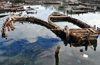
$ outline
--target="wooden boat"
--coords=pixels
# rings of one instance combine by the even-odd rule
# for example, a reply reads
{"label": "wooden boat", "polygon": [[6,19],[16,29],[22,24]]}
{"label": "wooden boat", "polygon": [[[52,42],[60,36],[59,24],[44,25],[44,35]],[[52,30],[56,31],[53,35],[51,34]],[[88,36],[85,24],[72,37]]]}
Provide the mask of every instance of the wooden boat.
{"label": "wooden boat", "polygon": [[86,23],[82,21],[69,16],[62,14],[61,14],[57,12],[54,12],[49,16],[48,21],[49,22],[59,22],[63,21],[72,23],[82,28],[91,28],[91,26]]}
{"label": "wooden boat", "polygon": [[61,2],[59,1],[46,1],[42,3],[46,4],[61,4]]}
{"label": "wooden boat", "polygon": [[[72,42],[68,42],[65,40],[69,38],[66,38],[66,33],[63,31],[65,30],[63,30],[59,27],[57,27],[53,24],[55,23],[50,22],[52,23],[49,23],[40,19],[33,17],[25,17],[24,15],[24,17],[17,15],[19,16],[13,16],[14,20],[13,18],[13,22],[18,21],[16,22],[21,21],[29,22],[29,21],[34,24],[34,23],[44,26],[49,29],[59,37],[63,40],[61,41],[64,41],[64,44],[68,44],[69,43],[71,45],[80,47],[78,46],[86,46],[87,48],[87,45],[93,45],[94,43],[95,48],[96,46],[98,44],[93,42],[92,44],[90,41],[94,41],[97,42],[98,33],[96,32],[97,31],[91,28],[87,28],[77,29],[69,29],[70,32],[72,32],[72,35],[73,33],[75,38],[71,37],[73,39],[69,40]],[[9,19],[11,18],[7,18],[7,19],[2,26],[2,31],[1,29],[3,37],[7,37],[6,34],[6,27],[8,23],[12,23],[10,22],[12,21],[9,22]],[[62,15],[56,14],[60,16]],[[12,17],[11,15],[10,17]],[[78,42],[77,40],[78,38]],[[52,30],[53,29],[55,30]]]}
{"label": "wooden boat", "polygon": [[28,14],[36,14],[37,12],[37,10],[30,10],[25,12]]}
{"label": "wooden boat", "polygon": [[20,3],[19,4],[11,5],[14,7],[23,7],[25,5]]}
{"label": "wooden boat", "polygon": [[[68,21],[77,25],[80,25],[85,27],[82,27],[78,29],[69,29],[70,32],[72,33],[75,34],[76,37],[78,38],[82,38],[82,40],[86,40],[88,38],[88,40],[96,40],[98,38],[98,33],[97,30],[93,29],[92,27],[85,23],[84,22],[80,21],[78,19],[74,19],[74,18],[67,16],[63,14],[61,14],[57,12],[54,12],[49,16],[49,18],[48,18],[48,22],[52,23],[52,22],[58,22],[58,21],[60,22],[64,20],[64,21]],[[71,21],[74,21],[74,22],[71,22]],[[60,21],[59,21],[60,20]]]}
{"label": "wooden boat", "polygon": [[54,12],[50,14],[49,17],[58,16],[65,16],[67,15],[61,14],[58,12]]}
{"label": "wooden boat", "polygon": [[4,3],[0,6],[1,8],[0,9],[0,13],[9,12],[14,12],[21,11],[25,11],[24,6],[23,8],[24,4],[17,4],[9,5],[8,3]]}
{"label": "wooden boat", "polygon": [[73,14],[79,14],[84,13],[88,13],[88,11],[82,10],[69,10],[66,12]]}
{"label": "wooden boat", "polygon": [[58,19],[65,17],[66,17],[66,15],[58,13],[59,12],[54,12],[50,14],[48,18],[48,22],[55,22],[54,20],[52,21],[52,18],[60,18]]}
{"label": "wooden boat", "polygon": [[82,38],[82,40],[88,39],[89,40],[97,40],[99,34],[98,34],[97,30],[95,30],[91,28],[83,28],[81,29],[69,29],[69,31],[70,31],[78,37]]}
{"label": "wooden boat", "polygon": [[34,8],[31,8],[30,6],[26,8],[29,10],[34,10]]}

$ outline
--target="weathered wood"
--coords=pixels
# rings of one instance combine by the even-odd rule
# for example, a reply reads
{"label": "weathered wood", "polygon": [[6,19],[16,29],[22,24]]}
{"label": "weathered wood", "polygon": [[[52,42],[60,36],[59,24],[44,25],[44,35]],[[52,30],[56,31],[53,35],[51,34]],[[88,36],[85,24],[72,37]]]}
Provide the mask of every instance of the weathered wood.
{"label": "weathered wood", "polygon": [[[98,31],[89,25],[77,19],[67,16],[66,15],[55,12],[54,12],[49,16],[48,21],[49,23],[58,22],[67,21],[65,22],[70,22],[77,25],[78,26],[82,28],[83,29],[78,28],[80,29],[69,29],[69,32],[72,34],[69,34],[70,40],[70,41],[65,42],[65,46],[67,42],[68,43],[70,44],[71,47],[72,45],[77,47],[78,45],[78,47],[81,46],[85,46],[85,50],[87,50],[88,45],[93,45],[94,49],[95,50],[96,50],[97,40],[99,34],[98,33],[99,29]],[[95,41],[96,42],[91,42],[91,41]],[[66,39],[68,39],[67,37]]]}
{"label": "weathered wood", "polygon": [[82,28],[91,28],[91,26],[87,24],[86,23],[74,18],[72,18],[72,17],[61,14],[60,14],[57,16],[54,11],[49,17],[48,19],[50,19],[48,21],[52,20],[50,21],[55,22],[59,22],[63,21],[70,22],[77,25],[78,26]]}
{"label": "weathered wood", "polygon": [[[56,27],[55,24],[52,23],[52,24],[37,18],[33,17],[26,17],[16,16],[11,17],[13,18],[13,21],[27,21],[28,22],[29,20],[30,23],[34,23],[44,26],[50,30],[54,33],[59,37],[63,39],[65,39],[65,31],[64,33],[62,29],[59,28],[61,27]],[[7,20],[3,25],[2,28],[2,32],[4,28],[10,23],[12,22]],[[54,29],[56,30],[51,30]],[[8,17],[8,19],[9,19],[9,18]]]}
{"label": "weathered wood", "polygon": [[25,11],[25,9],[19,9],[13,8],[15,9],[6,9],[0,10],[0,13],[9,12],[14,12]]}
{"label": "weathered wood", "polygon": [[[84,29],[72,29],[68,30],[75,34],[78,36],[76,37],[82,37],[80,38],[88,36],[89,39],[87,40],[94,40],[95,38],[95,41],[98,37],[98,32],[97,34],[95,30],[95,33],[90,31],[91,30],[87,30],[90,29],[90,28],[86,28]],[[92,29],[93,28],[91,28],[91,29]]]}
{"label": "weathered wood", "polygon": [[66,37],[66,31],[65,33],[64,29],[62,29],[51,21],[51,20],[48,22],[42,20],[35,17],[21,16],[22,15],[18,16],[20,15],[13,15],[15,14],[12,15],[8,18],[7,19],[2,26],[2,31],[1,29],[2,35],[3,37],[7,37],[6,32],[6,27],[8,27],[8,25],[11,29],[14,28],[13,23],[20,21],[33,23],[34,25],[34,23],[45,27],[49,29],[50,30],[59,37],[60,37],[63,42],[64,40],[64,43],[65,45],[69,43],[72,44],[74,45],[72,46],[80,46],[87,45],[89,42],[86,41],[90,40],[88,41],[97,40],[98,34],[99,33],[95,33],[97,32],[92,28],[88,28],[76,29],[69,29],[69,37]]}
{"label": "weathered wood", "polygon": [[0,13],[9,12],[14,12],[21,11],[25,11],[24,7],[22,6],[25,5],[20,3],[18,4],[14,4],[10,5],[9,3],[5,2],[0,2]]}

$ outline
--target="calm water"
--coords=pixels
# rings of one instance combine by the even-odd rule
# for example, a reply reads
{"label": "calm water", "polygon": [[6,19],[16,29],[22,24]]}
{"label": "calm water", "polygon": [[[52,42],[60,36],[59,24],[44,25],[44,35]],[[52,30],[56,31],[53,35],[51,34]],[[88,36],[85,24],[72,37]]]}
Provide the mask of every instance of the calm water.
{"label": "calm water", "polygon": [[[84,50],[84,47],[70,47],[69,45],[67,46],[64,45],[63,41],[59,38],[53,33],[51,31],[44,27],[36,24],[32,24],[27,22],[28,23],[23,23],[23,24],[18,21],[14,24],[16,29],[13,31],[8,32],[7,30],[8,37],[7,39],[3,39],[1,36],[1,31],[0,34],[0,65],[58,65],[55,62],[55,55],[54,55],[57,45],[60,44],[61,46],[60,52],[59,55],[59,65],[99,65],[100,61],[99,62],[100,58],[100,35],[99,38],[97,40],[97,50],[95,51],[90,47],[89,46],[87,51]],[[37,9],[38,14],[26,14],[26,12],[23,12],[23,15],[34,16],[41,19],[46,21],[48,20],[48,16],[54,11],[58,11],[62,13],[63,13],[63,10],[59,10],[57,5],[30,5],[33,7],[39,7],[39,9]],[[100,27],[100,12],[95,12],[97,13],[89,13],[77,15],[68,15],[70,16],[81,20],[91,25],[92,26],[96,25],[96,26]],[[79,28],[79,27],[70,23],[65,22],[63,21],[64,22],[54,23],[60,26],[62,28],[64,28],[65,25],[67,25],[71,28]],[[5,18],[0,18],[0,30],[3,23],[6,19],[8,17],[3,17]],[[87,54],[88,56],[88,58],[85,58],[79,55],[82,54]],[[9,15],[11,13],[4,13],[2,14],[7,14]],[[83,49],[83,52],[81,53],[80,50],[81,49]],[[26,8],[28,5],[24,7]]]}

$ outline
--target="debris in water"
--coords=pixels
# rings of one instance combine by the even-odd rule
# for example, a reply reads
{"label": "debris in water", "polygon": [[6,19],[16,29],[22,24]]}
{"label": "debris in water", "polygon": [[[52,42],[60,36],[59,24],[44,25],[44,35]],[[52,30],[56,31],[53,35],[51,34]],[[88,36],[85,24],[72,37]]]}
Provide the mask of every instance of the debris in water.
{"label": "debris in water", "polygon": [[81,54],[80,56],[84,58],[88,58],[88,55],[86,54]]}
{"label": "debris in water", "polygon": [[87,54],[83,54],[84,59],[85,58],[88,58],[88,55]]}

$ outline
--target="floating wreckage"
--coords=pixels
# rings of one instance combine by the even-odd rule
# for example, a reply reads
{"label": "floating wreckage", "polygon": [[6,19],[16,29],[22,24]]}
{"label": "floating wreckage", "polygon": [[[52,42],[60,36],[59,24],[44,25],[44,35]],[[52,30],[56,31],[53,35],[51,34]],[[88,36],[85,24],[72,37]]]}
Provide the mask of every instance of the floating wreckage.
{"label": "floating wreckage", "polygon": [[79,14],[84,13],[88,13],[88,11],[80,10],[68,10],[67,13],[74,14]]}
{"label": "floating wreckage", "polygon": [[1,5],[0,8],[0,13],[9,12],[14,12],[21,11],[25,11],[24,6],[23,8],[24,4],[14,4],[10,5],[9,3],[5,2],[1,2],[0,5]]}
{"label": "floating wreckage", "polygon": [[77,8],[73,8],[69,10],[66,11],[69,13],[74,14],[78,14],[91,12],[95,12],[96,10],[96,8],[84,7],[81,7]]}
{"label": "floating wreckage", "polygon": [[[68,31],[69,31],[69,35],[70,36],[66,37],[67,42],[70,43],[70,46],[74,46],[77,47],[81,46],[85,46],[85,50],[87,50],[87,46],[89,45],[93,45],[95,51],[96,49],[97,43],[97,39],[100,32],[99,33],[99,29],[100,28],[96,29],[93,27],[92,27],[84,22],[81,21],[77,19],[67,16],[63,14],[61,14],[57,12],[54,12],[49,16],[48,21],[50,23],[59,22],[64,21],[72,23],[80,27],[79,29],[70,29],[68,30],[67,28],[67,32],[65,30],[65,34],[66,32],[68,35]],[[66,30],[66,27],[65,28]]]}
{"label": "floating wreckage", "polygon": [[0,13],[9,12],[17,12],[22,11],[35,10],[35,9],[29,6],[29,7],[26,8],[28,9],[24,9],[24,4],[21,3],[17,4],[12,3],[14,4],[10,4],[6,2],[1,2],[0,5],[1,5],[0,8]]}
{"label": "floating wreckage", "polygon": [[34,8],[31,8],[30,6],[26,8],[29,10],[34,10]]}
{"label": "floating wreckage", "polygon": [[72,23],[82,28],[93,28],[91,26],[85,23],[84,22],[77,19],[73,18],[69,16],[67,16],[63,14],[57,13],[59,12],[54,12],[49,16],[48,21],[51,22],[59,22],[64,21]]}
{"label": "floating wreckage", "polygon": [[39,9],[39,7],[33,8],[29,6],[28,8],[27,6],[26,13],[29,14],[37,14],[37,9]]}
{"label": "floating wreckage", "polygon": [[[29,22],[34,24],[34,23],[45,27],[49,29],[50,30],[60,38],[61,38],[62,42],[63,40],[65,45],[70,44],[70,46],[80,47],[81,46],[85,46],[85,50],[87,50],[88,46],[89,44],[89,46],[93,45],[94,49],[95,50],[96,50],[97,44],[97,39],[99,34],[98,31],[89,25],[81,21],[71,17],[61,14],[60,14],[56,12],[55,12],[51,14],[48,19],[48,22],[42,20],[34,17],[24,16],[19,15],[11,14],[11,16],[9,16],[2,26],[2,31],[1,29],[2,35],[2,37],[7,38],[6,30],[6,26],[8,28],[8,32],[10,27],[12,31],[13,30],[15,29],[14,24],[16,21],[22,21],[19,23],[25,22]],[[60,27],[53,23],[53,22],[60,21],[64,21],[62,20],[67,21],[68,21],[77,25],[82,28],[80,29],[68,29],[68,26],[67,26],[63,29],[60,28]]]}
{"label": "floating wreckage", "polygon": [[97,6],[92,4],[86,3],[82,3],[76,2],[78,3],[74,2],[76,3],[68,3],[69,7],[69,10],[67,10],[68,13],[75,14],[79,14],[84,13],[93,12],[97,11]]}

